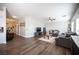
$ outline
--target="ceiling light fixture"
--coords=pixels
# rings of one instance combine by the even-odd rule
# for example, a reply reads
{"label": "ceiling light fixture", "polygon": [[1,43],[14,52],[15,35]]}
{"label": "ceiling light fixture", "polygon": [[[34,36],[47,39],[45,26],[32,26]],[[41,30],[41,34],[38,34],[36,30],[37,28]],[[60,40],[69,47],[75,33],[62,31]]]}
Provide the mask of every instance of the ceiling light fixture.
{"label": "ceiling light fixture", "polygon": [[52,17],[49,17],[49,20],[47,21],[51,22],[56,19]]}

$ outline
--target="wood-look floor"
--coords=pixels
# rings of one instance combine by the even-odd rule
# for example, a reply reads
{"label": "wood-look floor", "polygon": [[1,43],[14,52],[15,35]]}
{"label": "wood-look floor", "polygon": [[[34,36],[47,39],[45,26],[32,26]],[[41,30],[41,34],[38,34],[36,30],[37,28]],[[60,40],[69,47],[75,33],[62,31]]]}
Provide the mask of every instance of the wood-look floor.
{"label": "wood-look floor", "polygon": [[6,45],[2,44],[0,44],[0,55],[70,55],[71,54],[69,49],[63,47],[57,46],[56,47],[55,42],[53,43],[49,43],[42,41],[38,40],[38,38],[25,38],[18,36],[16,36],[13,40],[9,41]]}

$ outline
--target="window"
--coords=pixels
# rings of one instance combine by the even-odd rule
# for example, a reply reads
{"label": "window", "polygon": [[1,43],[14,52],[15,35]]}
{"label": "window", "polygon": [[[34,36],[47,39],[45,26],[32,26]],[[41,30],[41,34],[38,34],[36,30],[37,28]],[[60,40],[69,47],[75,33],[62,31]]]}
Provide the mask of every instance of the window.
{"label": "window", "polygon": [[72,21],[71,24],[71,31],[74,32],[74,21]]}
{"label": "window", "polygon": [[79,36],[79,18],[77,18],[76,21],[76,32]]}

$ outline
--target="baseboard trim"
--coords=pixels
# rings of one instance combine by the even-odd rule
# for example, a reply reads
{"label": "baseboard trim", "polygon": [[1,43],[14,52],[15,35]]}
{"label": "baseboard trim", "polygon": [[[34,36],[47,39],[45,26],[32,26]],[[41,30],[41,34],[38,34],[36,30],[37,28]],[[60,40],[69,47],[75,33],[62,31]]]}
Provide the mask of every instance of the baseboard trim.
{"label": "baseboard trim", "polygon": [[31,38],[35,36],[33,35],[27,36],[23,36],[23,35],[16,34],[16,35],[26,38]]}
{"label": "baseboard trim", "polygon": [[27,38],[35,37],[33,36],[35,35],[32,35],[28,36],[24,36]]}
{"label": "baseboard trim", "polygon": [[6,44],[6,42],[1,43],[0,41],[0,44]]}

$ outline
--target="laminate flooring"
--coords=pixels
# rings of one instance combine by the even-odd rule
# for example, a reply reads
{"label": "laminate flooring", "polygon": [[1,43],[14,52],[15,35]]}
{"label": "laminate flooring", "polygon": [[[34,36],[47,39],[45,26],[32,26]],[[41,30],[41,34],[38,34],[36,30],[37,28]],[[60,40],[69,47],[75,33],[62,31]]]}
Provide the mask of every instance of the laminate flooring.
{"label": "laminate flooring", "polygon": [[63,47],[57,46],[55,45],[55,41],[54,43],[50,43],[39,40],[37,40],[39,39],[35,37],[31,38],[24,38],[20,36],[14,36],[16,37],[12,40],[7,42],[7,44],[0,44],[0,55],[70,55],[71,53],[69,49]]}

